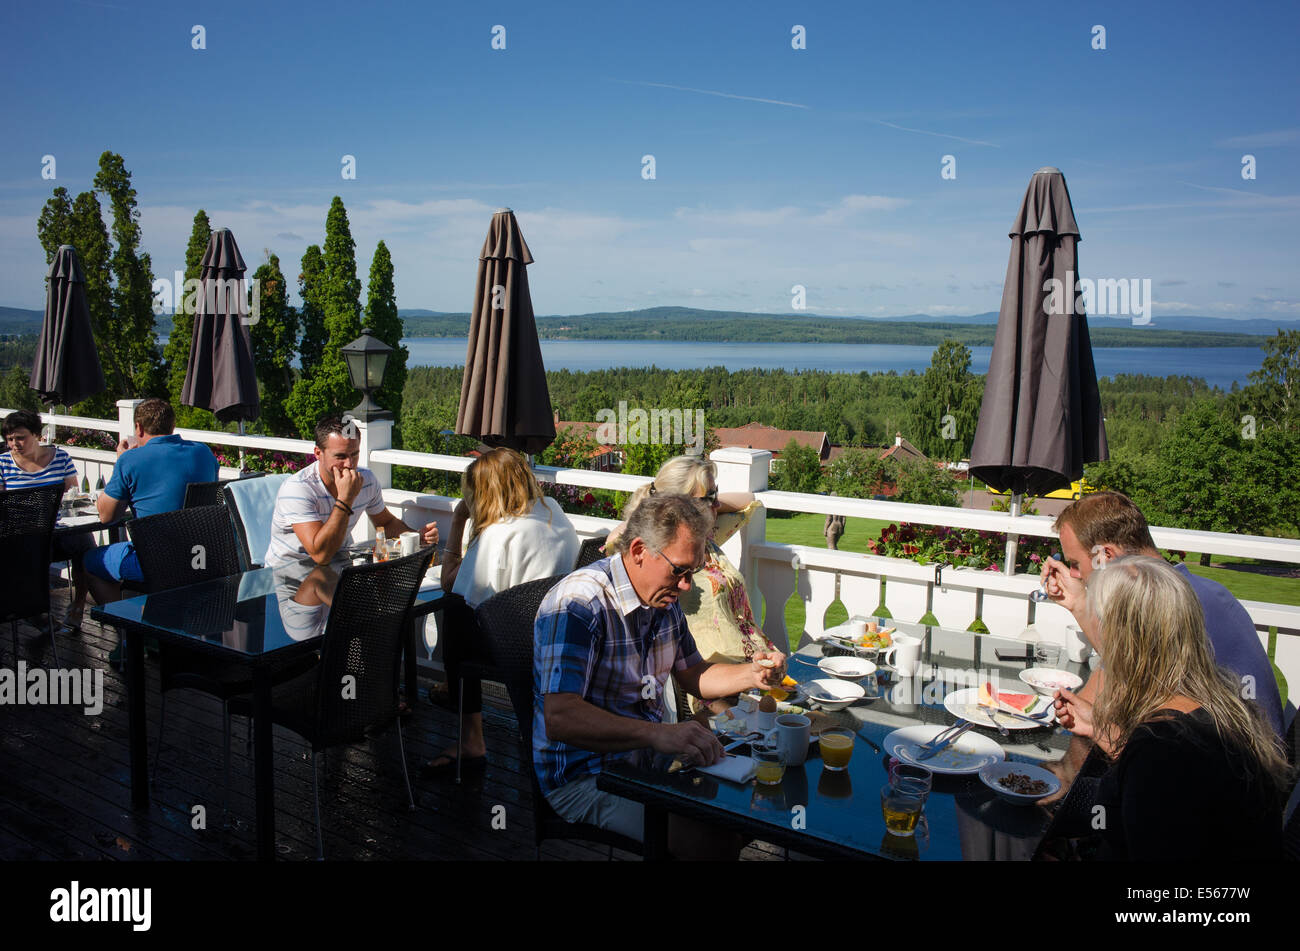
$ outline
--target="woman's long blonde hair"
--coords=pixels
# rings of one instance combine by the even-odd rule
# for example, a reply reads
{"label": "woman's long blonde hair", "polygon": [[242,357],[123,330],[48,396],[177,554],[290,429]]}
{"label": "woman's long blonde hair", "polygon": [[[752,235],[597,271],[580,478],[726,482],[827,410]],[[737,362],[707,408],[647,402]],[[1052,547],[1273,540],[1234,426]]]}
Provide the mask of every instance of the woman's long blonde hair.
{"label": "woman's long blonde hair", "polygon": [[474,540],[485,528],[504,519],[526,515],[532,510],[536,501],[543,497],[543,493],[524,456],[516,451],[508,448],[495,448],[483,454],[469,465],[462,477],[462,495],[468,509],[472,526],[470,540]]}
{"label": "woman's long blonde hair", "polygon": [[655,494],[672,494],[692,496],[698,491],[706,491],[710,481],[716,483],[716,464],[700,456],[682,455],[668,460],[661,467],[651,483],[640,486],[625,503],[624,520],[628,519],[639,505],[648,497]]}
{"label": "woman's long blonde hair", "polygon": [[1086,601],[1100,628],[1106,676],[1094,709],[1094,730],[1113,736],[1116,756],[1140,723],[1151,719],[1176,696],[1182,695],[1200,704],[1212,720],[1225,745],[1244,754],[1248,770],[1258,769],[1258,777],[1280,791],[1289,767],[1282,746],[1257,704],[1243,700],[1239,678],[1215,664],[1204,624],[1203,610],[1191,584],[1163,559],[1133,554],[1113,560],[1090,575]]}

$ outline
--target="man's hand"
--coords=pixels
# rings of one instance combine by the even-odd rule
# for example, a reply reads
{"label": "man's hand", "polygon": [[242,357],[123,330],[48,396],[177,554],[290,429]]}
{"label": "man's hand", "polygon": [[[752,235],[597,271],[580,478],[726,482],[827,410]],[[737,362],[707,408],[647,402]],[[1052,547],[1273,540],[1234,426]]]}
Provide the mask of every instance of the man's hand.
{"label": "man's hand", "polygon": [[760,689],[768,689],[781,686],[786,671],[785,656],[777,651],[755,653],[751,663],[755,686]]}
{"label": "man's hand", "polygon": [[1081,580],[1073,577],[1068,566],[1063,562],[1053,558],[1042,562],[1043,586],[1050,599],[1075,614],[1086,601],[1086,588]]}
{"label": "man's hand", "polygon": [[725,755],[716,737],[705,727],[693,720],[672,724],[662,724],[652,734],[652,747],[656,752],[679,755],[686,764],[708,766],[720,761]]}
{"label": "man's hand", "polygon": [[123,437],[118,441],[116,448],[116,455],[119,457],[125,452],[132,447],[127,437]]}
{"label": "man's hand", "polygon": [[339,500],[350,506],[359,494],[363,484],[362,478],[358,470],[347,468],[334,468],[334,477],[337,494]]}
{"label": "man's hand", "polygon": [[1055,692],[1055,709],[1058,722],[1077,737],[1093,738],[1092,704],[1080,698],[1069,689],[1061,689]]}
{"label": "man's hand", "polygon": [[437,545],[439,540],[439,531],[436,523],[430,522],[424,526],[421,537],[425,547]]}

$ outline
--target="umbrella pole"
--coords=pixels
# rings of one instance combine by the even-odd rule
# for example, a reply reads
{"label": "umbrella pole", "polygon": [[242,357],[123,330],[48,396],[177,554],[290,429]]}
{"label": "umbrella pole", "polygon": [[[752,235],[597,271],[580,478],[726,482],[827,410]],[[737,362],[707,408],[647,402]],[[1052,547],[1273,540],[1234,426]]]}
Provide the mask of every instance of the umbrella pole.
{"label": "umbrella pole", "polygon": [[[1018,541],[1018,534],[1008,532],[1006,544],[1004,567],[1004,575],[1009,576],[1014,576]],[[1009,513],[1014,519],[1021,515],[1021,504],[1022,494],[1013,492]]]}
{"label": "umbrella pole", "polygon": [[[241,478],[245,471],[245,447],[241,444],[239,447],[239,467]],[[241,437],[245,435],[245,421],[241,419],[238,422],[238,432]]]}

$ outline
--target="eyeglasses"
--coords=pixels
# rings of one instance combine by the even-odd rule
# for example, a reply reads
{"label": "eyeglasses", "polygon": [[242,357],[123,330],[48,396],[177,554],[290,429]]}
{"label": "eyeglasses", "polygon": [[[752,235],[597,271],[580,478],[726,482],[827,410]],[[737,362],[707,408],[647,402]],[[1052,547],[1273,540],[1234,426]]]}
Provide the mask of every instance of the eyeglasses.
{"label": "eyeglasses", "polygon": [[656,550],[656,553],[666,561],[670,565],[672,575],[677,579],[688,577],[704,569],[703,565],[692,567],[686,567],[678,566],[664,554],[662,550]]}
{"label": "eyeglasses", "polygon": [[710,505],[716,504],[718,500],[718,489],[715,487],[714,489],[700,497],[700,499]]}

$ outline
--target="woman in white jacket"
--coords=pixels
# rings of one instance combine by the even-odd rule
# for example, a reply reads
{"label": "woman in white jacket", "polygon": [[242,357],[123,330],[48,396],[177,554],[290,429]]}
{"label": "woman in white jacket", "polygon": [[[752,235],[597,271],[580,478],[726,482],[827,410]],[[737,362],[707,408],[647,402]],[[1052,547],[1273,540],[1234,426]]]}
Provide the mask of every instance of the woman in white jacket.
{"label": "woman in white jacket", "polygon": [[[455,508],[441,578],[442,588],[462,596],[469,610],[448,611],[443,651],[449,686],[443,698],[433,695],[434,703],[457,710],[461,665],[474,655],[478,632],[473,620],[473,609],[493,595],[521,583],[572,571],[581,543],[568,517],[554,500],[544,496],[524,456],[513,450],[499,447],[484,454],[469,465],[462,480],[462,499]],[[487,764],[482,725],[480,681],[472,677],[464,682],[464,731],[461,754],[461,772]],[[455,775],[457,750],[453,745],[421,770],[424,777]]]}

